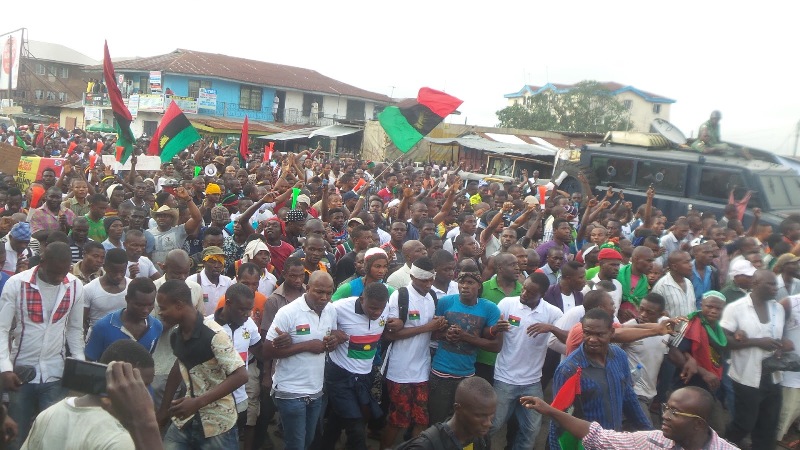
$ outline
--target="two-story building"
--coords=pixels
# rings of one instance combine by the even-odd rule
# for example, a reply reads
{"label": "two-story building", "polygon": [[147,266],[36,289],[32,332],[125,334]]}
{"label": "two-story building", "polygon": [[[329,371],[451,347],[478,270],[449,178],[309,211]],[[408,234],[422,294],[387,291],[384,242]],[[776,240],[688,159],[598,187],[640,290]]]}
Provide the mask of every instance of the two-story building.
{"label": "two-story building", "polygon": [[[624,105],[629,112],[629,119],[632,124],[632,131],[649,132],[652,119],[659,118],[669,121],[670,111],[670,106],[676,100],[635,88],[634,86],[621,84],[616,82],[600,82],[602,86],[610,91],[617,100]],[[567,92],[575,86],[570,84],[548,83],[543,86],[526,85],[517,92],[504,95],[507,100],[509,106],[518,105],[531,106],[533,96],[549,91],[558,94]]]}
{"label": "two-story building", "polygon": [[[179,49],[167,54],[114,61],[115,70],[124,99],[135,118],[131,128],[136,136],[154,134],[163,111],[174,100],[196,127],[205,132],[228,134],[240,131],[243,119],[247,115],[252,135],[283,131],[288,128],[331,125],[339,121],[361,121],[374,118],[379,111],[392,101],[388,96],[358,88],[308,69],[191,50]],[[110,106],[105,95],[89,96],[83,101],[86,108],[99,109],[102,117],[110,117],[109,113],[103,114]],[[91,69],[99,76],[103,66],[96,66]]]}
{"label": "two-story building", "polygon": [[60,44],[26,40],[20,60],[19,77],[17,87],[11,94],[15,104],[22,108],[22,112],[13,114],[19,123],[24,123],[26,119],[38,122],[45,122],[58,116],[62,106],[71,102],[80,101],[87,85],[87,77],[83,67],[100,64],[98,61]]}

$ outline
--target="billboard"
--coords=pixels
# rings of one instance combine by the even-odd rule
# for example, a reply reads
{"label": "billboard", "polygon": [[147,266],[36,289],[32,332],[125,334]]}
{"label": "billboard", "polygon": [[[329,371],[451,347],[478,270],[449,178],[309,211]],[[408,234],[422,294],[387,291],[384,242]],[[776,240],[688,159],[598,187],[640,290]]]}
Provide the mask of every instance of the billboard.
{"label": "billboard", "polygon": [[198,103],[196,98],[178,96],[167,94],[165,97],[164,105],[169,105],[173,100],[177,105],[181,109],[183,113],[188,114],[198,114]]}
{"label": "billboard", "polygon": [[212,110],[216,111],[217,101],[216,96],[217,94],[215,89],[199,88],[199,95],[197,100],[199,109],[208,110]]}
{"label": "billboard", "polygon": [[9,81],[11,89],[17,89],[17,84],[19,72],[20,58],[22,53],[23,35],[23,29],[20,29],[0,36],[0,89],[9,89]]}
{"label": "billboard", "polygon": [[160,93],[162,89],[162,84],[161,75],[162,75],[160,71],[150,71],[149,76],[150,91],[154,93]]}

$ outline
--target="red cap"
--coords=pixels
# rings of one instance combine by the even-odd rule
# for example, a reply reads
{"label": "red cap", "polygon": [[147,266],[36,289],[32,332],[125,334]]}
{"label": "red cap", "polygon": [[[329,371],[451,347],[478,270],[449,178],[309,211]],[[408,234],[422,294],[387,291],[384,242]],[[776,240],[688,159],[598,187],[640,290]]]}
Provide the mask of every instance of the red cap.
{"label": "red cap", "polygon": [[617,251],[611,248],[603,248],[598,255],[598,261],[606,260],[611,259],[617,259],[622,260],[622,255]]}

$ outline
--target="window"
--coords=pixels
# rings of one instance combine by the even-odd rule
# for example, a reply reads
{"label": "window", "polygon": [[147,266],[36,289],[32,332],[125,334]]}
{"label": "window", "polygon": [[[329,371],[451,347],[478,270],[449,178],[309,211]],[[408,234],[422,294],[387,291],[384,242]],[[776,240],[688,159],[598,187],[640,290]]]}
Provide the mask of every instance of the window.
{"label": "window", "polygon": [[632,108],[632,100],[624,100],[623,103],[623,107],[627,110],[631,110]]}
{"label": "window", "polygon": [[156,133],[158,125],[158,121],[149,121],[145,120],[144,122],[143,120],[143,133],[149,135],[147,136],[152,136]]}
{"label": "window", "polygon": [[139,93],[144,94],[148,94],[150,93],[149,86],[149,77],[143,76],[139,78]]}
{"label": "window", "polygon": [[660,114],[661,110],[661,105],[659,104],[654,104],[652,110],[654,114]]}
{"label": "window", "polygon": [[62,78],[69,78],[69,68],[67,67],[61,67],[60,70],[59,77]]}
{"label": "window", "polygon": [[308,117],[312,114],[311,113],[313,103],[317,103],[317,114],[320,118],[323,114],[323,98],[321,95],[311,94],[303,94],[303,110],[302,115]]}
{"label": "window", "polygon": [[58,71],[58,67],[55,65],[52,65],[48,66],[48,75],[51,76],[57,76]]}
{"label": "window", "polygon": [[635,186],[645,191],[651,184],[655,186],[657,192],[662,192],[666,191],[670,192],[683,193],[685,189],[685,182],[687,165],[666,163],[655,161],[639,161],[637,170]]}
{"label": "window", "polygon": [[[735,185],[741,188],[745,188],[746,184],[739,173],[735,171],[718,169],[719,168],[702,168],[700,176],[699,189],[698,193],[702,196],[723,200],[727,202],[730,190]],[[741,198],[742,194],[735,198]]]}
{"label": "window", "polygon": [[46,70],[45,65],[44,65],[40,63],[36,63],[35,67],[35,71],[37,75],[44,75],[46,74]]}
{"label": "window", "polygon": [[56,93],[52,91],[48,91],[47,94],[47,100],[52,101],[56,99]]}
{"label": "window", "polygon": [[203,80],[188,80],[188,97],[197,98],[199,95],[199,88],[207,89],[212,88],[211,81]]}
{"label": "window", "polygon": [[240,86],[240,98],[239,105],[240,109],[253,110],[262,110],[262,89],[258,87],[248,86]]}
{"label": "window", "polygon": [[347,106],[346,119],[351,120],[365,120],[365,102],[356,100],[347,100]]}
{"label": "window", "polygon": [[633,179],[634,160],[629,159],[605,157],[593,157],[591,160],[591,170],[596,174],[599,184],[605,185],[624,186],[631,186]]}
{"label": "window", "polygon": [[67,98],[67,93],[63,92],[59,92],[58,95],[58,97],[59,101],[64,102],[66,102],[68,97]]}
{"label": "window", "polygon": [[35,99],[40,100],[42,99],[44,94],[43,90],[38,89],[34,91],[35,96],[34,94]]}

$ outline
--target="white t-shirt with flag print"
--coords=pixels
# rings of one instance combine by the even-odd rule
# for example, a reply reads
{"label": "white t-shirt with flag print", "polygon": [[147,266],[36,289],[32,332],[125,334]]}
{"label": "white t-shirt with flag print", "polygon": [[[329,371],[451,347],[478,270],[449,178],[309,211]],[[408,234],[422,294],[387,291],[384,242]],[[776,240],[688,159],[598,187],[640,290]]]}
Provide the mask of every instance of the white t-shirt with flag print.
{"label": "white t-shirt with flag print", "polygon": [[[222,328],[231,339],[234,349],[240,356],[245,364],[245,369],[248,369],[248,361],[250,360],[249,349],[252,346],[257,344],[262,339],[258,328],[252,318],[248,318],[243,325],[234,330],[227,324],[221,325]],[[245,385],[241,385],[233,393],[234,400],[236,405],[248,399],[245,390]],[[214,313],[206,317],[207,320],[215,320]]]}
{"label": "white t-shirt with flag print", "polygon": [[388,317],[388,304],[377,320],[370,320],[362,309],[357,297],[350,297],[336,301],[333,305],[336,309],[337,321],[337,328],[345,333],[349,337],[348,341],[337,346],[334,352],[330,353],[330,360],[343,369],[355,374],[367,374],[371,372],[374,358]]}
{"label": "white t-shirt with flag print", "polygon": [[[428,381],[430,369],[430,353],[429,348],[431,340],[431,332],[419,334],[406,339],[394,341],[388,355],[388,367],[386,373],[386,378],[396,383],[420,383]],[[403,328],[419,327],[426,325],[433,319],[435,312],[435,304],[430,294],[423,296],[409,284],[408,288],[409,298],[408,317]],[[388,301],[388,318],[399,318],[399,289],[393,292]]]}
{"label": "white t-shirt with flag print", "polygon": [[[328,303],[319,316],[308,305],[303,295],[279,309],[265,338],[268,342],[275,340],[278,336],[277,329],[290,334],[293,344],[316,340],[322,341],[331,331],[337,329],[336,311],[334,304]],[[275,360],[275,372],[273,376],[273,386],[278,397],[287,394],[295,394],[303,396],[316,394],[322,391],[324,382],[325,353],[317,354],[309,352],[302,352],[291,356]]]}
{"label": "white t-shirt with flag print", "polygon": [[530,385],[540,381],[550,333],[542,333],[532,337],[527,334],[527,328],[537,323],[543,323],[554,324],[563,314],[559,308],[540,299],[539,303],[534,310],[520,302],[520,296],[503,298],[497,305],[500,310],[501,316],[507,320],[511,326],[509,331],[502,333],[503,342],[502,349],[497,358],[495,366],[494,379],[505,383],[518,386]]}

